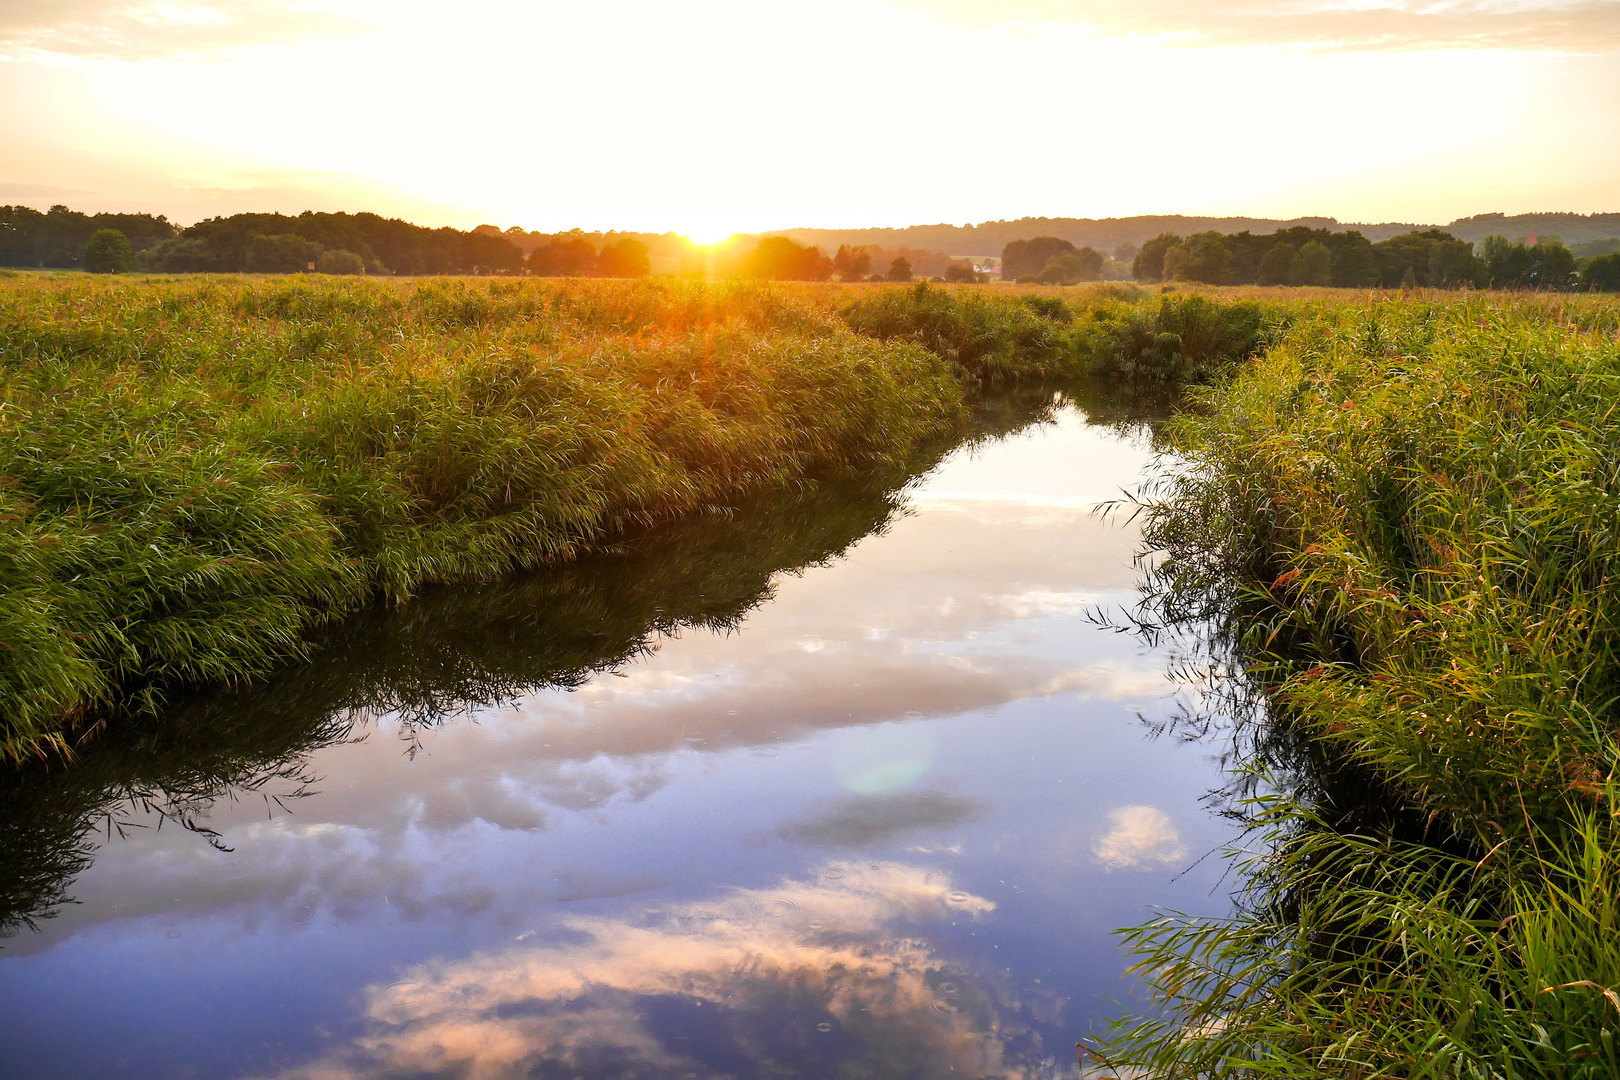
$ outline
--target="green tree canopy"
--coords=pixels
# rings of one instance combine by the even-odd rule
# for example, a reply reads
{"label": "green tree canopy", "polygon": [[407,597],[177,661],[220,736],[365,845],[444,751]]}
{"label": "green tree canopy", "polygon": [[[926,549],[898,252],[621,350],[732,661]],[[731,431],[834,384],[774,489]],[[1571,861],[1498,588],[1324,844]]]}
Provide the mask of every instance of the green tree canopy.
{"label": "green tree canopy", "polygon": [[1581,275],[1581,282],[1589,291],[1620,292],[1620,252],[1592,258],[1588,261]]}
{"label": "green tree canopy", "polygon": [[1167,253],[1181,242],[1181,236],[1171,233],[1163,233],[1146,242],[1135,257],[1132,264],[1133,276],[1138,280],[1146,282],[1162,281],[1166,278],[1165,263]]}
{"label": "green tree canopy", "polygon": [[1269,249],[1261,259],[1257,273],[1257,284],[1264,286],[1285,285],[1292,281],[1292,268],[1298,252],[1297,248],[1285,242],[1278,242]]}
{"label": "green tree canopy", "polygon": [[1075,251],[1061,253],[1048,262],[1036,279],[1042,283],[1070,285],[1083,281],[1100,279],[1105,256],[1089,247],[1085,247]]}
{"label": "green tree canopy", "polygon": [[1472,245],[1438,229],[1404,233],[1374,246],[1379,268],[1379,283],[1386,288],[1407,287],[1406,278],[1409,269],[1416,285],[1439,288],[1454,288],[1466,285],[1482,287],[1490,283],[1489,272],[1484,262],[1474,256]]}
{"label": "green tree canopy", "polygon": [[897,257],[892,261],[886,276],[887,280],[897,282],[910,282],[913,278],[913,271],[911,263],[903,257]]}
{"label": "green tree canopy", "polygon": [[1312,240],[1301,247],[1290,269],[1290,284],[1305,286],[1332,286],[1333,254],[1327,245],[1317,240]]}
{"label": "green tree canopy", "polygon": [[847,282],[863,280],[871,271],[872,256],[865,246],[840,245],[833,259],[834,267],[840,279]]}
{"label": "green tree canopy", "polygon": [[550,243],[533,249],[527,261],[528,270],[538,276],[581,276],[589,273],[596,267],[597,253],[593,245],[580,234],[578,230],[554,236]]}
{"label": "green tree canopy", "polygon": [[647,245],[633,238],[621,238],[605,246],[598,256],[596,262],[596,272],[599,276],[626,278],[644,277],[650,274],[650,257]]}
{"label": "green tree canopy", "polygon": [[1004,279],[1016,280],[1021,277],[1039,275],[1058,256],[1075,253],[1077,249],[1070,241],[1050,236],[1043,236],[1025,240],[1016,240],[1004,246],[1002,257],[1002,271]]}
{"label": "green tree canopy", "polygon": [[1226,283],[1231,257],[1224,235],[1210,230],[1190,236],[1166,252],[1164,266],[1165,276],[1178,280],[1212,284]]}
{"label": "green tree canopy", "polygon": [[1499,236],[1488,236],[1481,243],[1481,256],[1488,269],[1491,285],[1496,288],[1565,290],[1572,287],[1577,281],[1575,256],[1558,241],[1539,242],[1534,248]]}
{"label": "green tree canopy", "polygon": [[777,236],[763,239],[742,264],[742,271],[746,276],[776,280],[800,280],[823,281],[830,279],[834,268],[832,261],[823,254],[819,247],[801,245],[786,237]]}
{"label": "green tree canopy", "polygon": [[323,252],[316,260],[316,268],[320,273],[339,275],[359,275],[365,272],[364,260],[356,253],[343,249],[336,249]]}
{"label": "green tree canopy", "polygon": [[86,244],[82,256],[82,263],[85,270],[94,273],[115,273],[133,271],[136,266],[134,250],[127,237],[120,229],[106,228],[95,232]]}
{"label": "green tree canopy", "polygon": [[323,251],[321,245],[295,234],[283,234],[272,236],[257,235],[250,239],[244,262],[244,269],[251,273],[294,273],[307,271],[312,263],[317,263]]}

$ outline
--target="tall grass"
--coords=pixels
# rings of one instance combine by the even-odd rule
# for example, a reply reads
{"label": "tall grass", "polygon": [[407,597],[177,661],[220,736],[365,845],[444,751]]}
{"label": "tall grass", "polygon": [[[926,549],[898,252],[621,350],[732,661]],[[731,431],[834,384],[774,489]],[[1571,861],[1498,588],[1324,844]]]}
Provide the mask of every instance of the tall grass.
{"label": "tall grass", "polygon": [[304,631],[376,596],[401,601],[426,582],[487,578],[576,555],[614,534],[751,494],[892,465],[963,422],[963,391],[945,363],[924,348],[857,335],[811,295],[766,287],[595,283],[571,286],[444,280],[409,287],[329,281],[56,282],[23,276],[0,287],[0,752],[13,757],[65,742],[64,732],[102,703],[152,705],[160,688],[175,681],[233,680],[263,672],[301,651]]}
{"label": "tall grass", "polygon": [[1247,874],[1238,914],[1229,920],[1162,919],[1129,935],[1164,1012],[1122,1033],[1110,1055],[1162,1076],[1620,1076],[1620,1014],[1620,715],[1620,306],[1595,302],[1473,298],[1388,299],[1307,310],[1275,350],[1202,398],[1173,432],[1189,463],[1146,509],[1148,542],[1163,549],[1161,610],[1229,619],[1226,641],[1266,700],[1263,723],[1387,794],[1386,813],[1358,813],[1342,788],[1265,775],[1246,808],[1257,831],[1232,855]]}
{"label": "tall grass", "polygon": [[1194,294],[1150,295],[1141,290],[1106,287],[1072,294],[999,293],[973,289],[943,289],[922,282],[909,288],[862,291],[845,304],[844,317],[856,331],[881,339],[915,342],[947,360],[965,381],[993,384],[1033,377],[1091,375],[1142,383],[1182,384],[1205,381],[1264,349],[1292,317],[1288,309],[1251,300],[1221,300]]}

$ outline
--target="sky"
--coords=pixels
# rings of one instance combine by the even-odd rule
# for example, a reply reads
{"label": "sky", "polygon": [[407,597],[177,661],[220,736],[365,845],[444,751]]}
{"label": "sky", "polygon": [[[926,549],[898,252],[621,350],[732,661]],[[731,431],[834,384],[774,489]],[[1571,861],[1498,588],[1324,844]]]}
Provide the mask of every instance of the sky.
{"label": "sky", "polygon": [[1104,217],[1172,213],[1443,223],[1478,212],[1620,211],[1620,0],[418,0],[0,0],[0,203],[162,213],[181,223],[244,210],[371,210],[433,225],[680,231],[700,240],[787,227],[851,228],[1044,216]]}

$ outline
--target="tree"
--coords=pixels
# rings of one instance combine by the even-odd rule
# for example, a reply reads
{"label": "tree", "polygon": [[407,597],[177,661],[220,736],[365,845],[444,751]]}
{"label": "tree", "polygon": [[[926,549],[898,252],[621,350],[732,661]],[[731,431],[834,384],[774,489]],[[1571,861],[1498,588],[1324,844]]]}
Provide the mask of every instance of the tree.
{"label": "tree", "polygon": [[1053,258],[1035,279],[1041,283],[1069,285],[1088,280],[1100,279],[1104,259],[1100,253],[1088,246],[1077,251],[1063,253]]}
{"label": "tree", "polygon": [[320,258],[323,249],[320,245],[295,234],[283,234],[272,236],[256,235],[249,241],[243,266],[249,273],[293,273],[304,272]]}
{"label": "tree", "polygon": [[1164,260],[1164,275],[1179,280],[1213,284],[1225,283],[1231,256],[1222,234],[1210,230],[1190,236],[1167,251]]}
{"label": "tree", "polygon": [[1289,281],[1296,285],[1328,286],[1332,284],[1333,255],[1330,249],[1320,241],[1314,240],[1302,246],[1290,269]]}
{"label": "tree", "polygon": [[1005,245],[1002,255],[1003,277],[1011,279],[1041,274],[1053,259],[1061,255],[1074,253],[1078,250],[1071,242],[1054,237],[1042,236],[1026,240],[1016,240]]}
{"label": "tree", "polygon": [[601,276],[627,278],[644,277],[650,274],[650,258],[647,246],[640,241],[632,238],[622,238],[603,248],[596,260],[596,273]]}
{"label": "tree", "polygon": [[910,282],[914,276],[911,263],[903,257],[897,257],[892,262],[887,273],[887,280],[894,282]]}
{"label": "tree", "polygon": [[865,246],[852,247],[847,245],[840,245],[833,259],[833,264],[841,281],[849,282],[861,281],[871,272],[872,256]]}
{"label": "tree", "polygon": [[1332,283],[1335,287],[1360,288],[1374,286],[1379,279],[1379,269],[1374,245],[1359,232],[1351,231],[1341,234],[1332,234],[1337,243],[1325,240],[1333,254]]}
{"label": "tree", "polygon": [[1473,246],[1437,228],[1402,234],[1373,246],[1379,267],[1378,280],[1384,288],[1403,287],[1407,271],[1411,269],[1416,285],[1453,288],[1468,285],[1483,287],[1490,282],[1490,272],[1485,262],[1473,255]]}
{"label": "tree", "polygon": [[1257,283],[1263,286],[1282,285],[1289,284],[1292,279],[1292,267],[1297,255],[1297,249],[1284,242],[1279,242],[1269,249],[1262,258],[1258,268]]}
{"label": "tree", "polygon": [[108,228],[100,230],[93,235],[85,246],[82,257],[84,269],[93,273],[116,273],[135,270],[135,258],[133,249],[126,235],[121,230]]}
{"label": "tree", "polygon": [[946,283],[981,283],[981,277],[974,269],[971,263],[954,263],[946,268],[943,278]]}
{"label": "tree", "polygon": [[535,248],[527,260],[528,271],[538,276],[580,276],[588,273],[596,267],[597,253],[593,245],[577,230],[552,237],[550,244]]}
{"label": "tree", "polygon": [[365,272],[365,262],[359,254],[343,249],[324,251],[316,260],[316,268],[320,273],[334,275],[359,275]]}
{"label": "tree", "polygon": [[1157,282],[1166,278],[1165,263],[1167,253],[1181,243],[1181,236],[1171,233],[1163,233],[1146,242],[1134,259],[1132,265],[1132,273],[1137,280],[1147,282]]}
{"label": "tree", "polygon": [[742,272],[747,276],[776,280],[801,280],[824,281],[832,277],[833,263],[817,247],[800,245],[786,237],[775,236],[762,240],[742,265]]}
{"label": "tree", "polygon": [[1588,261],[1581,275],[1582,284],[1590,291],[1620,292],[1620,253],[1612,253],[1592,258]]}
{"label": "tree", "polygon": [[1558,241],[1551,241],[1531,247],[1499,236],[1488,236],[1480,243],[1481,255],[1488,269],[1491,284],[1496,288],[1567,289],[1574,284],[1576,267],[1574,255]]}

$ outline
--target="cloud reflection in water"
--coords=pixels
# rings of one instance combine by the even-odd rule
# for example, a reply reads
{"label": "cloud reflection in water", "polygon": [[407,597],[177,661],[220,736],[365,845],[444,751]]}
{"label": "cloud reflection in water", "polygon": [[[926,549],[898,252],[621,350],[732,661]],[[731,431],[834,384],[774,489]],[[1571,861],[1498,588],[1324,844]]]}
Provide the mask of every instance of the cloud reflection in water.
{"label": "cloud reflection in water", "polygon": [[310,1080],[368,1076],[443,1076],[494,1080],[510,1076],[598,1074],[634,1076],[829,1075],[838,1059],[861,1058],[880,1075],[897,1068],[906,1075],[1021,1075],[1007,1060],[990,1004],[922,938],[905,932],[916,924],[975,917],[994,910],[992,901],[953,889],[946,877],[904,864],[833,862],[812,881],[786,881],[771,889],[738,889],[716,899],[673,905],[640,920],[575,916],[559,923],[567,944],[516,945],[503,951],[418,965],[393,984],[366,990],[368,1033],[349,1046],[285,1075]]}

